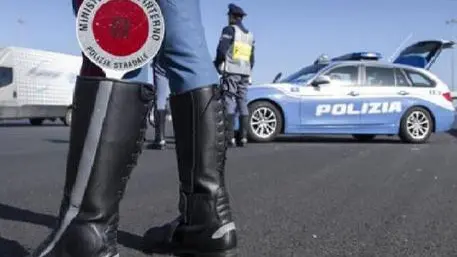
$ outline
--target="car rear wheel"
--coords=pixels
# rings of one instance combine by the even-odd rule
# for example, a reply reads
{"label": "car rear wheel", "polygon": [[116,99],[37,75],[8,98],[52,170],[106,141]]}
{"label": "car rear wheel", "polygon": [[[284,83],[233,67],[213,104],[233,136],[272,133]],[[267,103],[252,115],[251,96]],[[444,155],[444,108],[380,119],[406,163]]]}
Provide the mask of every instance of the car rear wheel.
{"label": "car rear wheel", "polygon": [[39,118],[32,118],[29,120],[31,125],[35,126],[39,126],[43,124],[44,120],[45,119]]}
{"label": "car rear wheel", "polygon": [[249,106],[249,122],[248,135],[251,140],[258,142],[266,142],[273,141],[281,131],[283,124],[283,120],[282,115],[278,108],[270,102],[264,101],[258,101],[260,102],[255,102]]}
{"label": "car rear wheel", "polygon": [[415,143],[417,144],[422,143],[426,143],[430,137],[432,133],[434,124],[430,113],[425,109],[421,107],[413,107],[406,112],[401,121],[400,126],[400,130],[399,135],[402,141],[408,143]]}
{"label": "car rear wheel", "polygon": [[154,117],[155,119],[154,112],[154,108],[153,106],[149,112],[148,117],[148,123],[151,125],[149,126],[155,127],[155,122]]}
{"label": "car rear wheel", "polygon": [[353,138],[357,140],[357,141],[364,142],[372,141],[376,136],[377,135],[369,134],[355,134],[354,133]]}
{"label": "car rear wheel", "polygon": [[64,119],[63,117],[63,122],[65,126],[71,126],[72,118],[72,109],[73,108],[69,107],[66,112]]}

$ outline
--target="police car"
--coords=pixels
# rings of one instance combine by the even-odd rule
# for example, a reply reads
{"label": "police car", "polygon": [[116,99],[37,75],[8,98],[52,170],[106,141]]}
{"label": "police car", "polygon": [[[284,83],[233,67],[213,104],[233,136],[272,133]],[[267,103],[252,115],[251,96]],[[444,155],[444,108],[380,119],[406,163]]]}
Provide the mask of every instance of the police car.
{"label": "police car", "polygon": [[407,47],[392,62],[382,61],[381,54],[374,52],[360,52],[348,54],[331,59],[323,55],[312,64],[283,79],[270,84],[250,86],[247,97],[250,111],[248,134],[251,140],[260,142],[273,141],[278,134],[348,134],[361,141],[373,140],[376,135],[399,135],[402,141],[410,143],[426,143],[432,133],[448,131],[454,122],[454,108],[449,87],[429,70],[440,54],[445,49],[452,48],[455,43],[451,41],[437,40],[421,41]]}

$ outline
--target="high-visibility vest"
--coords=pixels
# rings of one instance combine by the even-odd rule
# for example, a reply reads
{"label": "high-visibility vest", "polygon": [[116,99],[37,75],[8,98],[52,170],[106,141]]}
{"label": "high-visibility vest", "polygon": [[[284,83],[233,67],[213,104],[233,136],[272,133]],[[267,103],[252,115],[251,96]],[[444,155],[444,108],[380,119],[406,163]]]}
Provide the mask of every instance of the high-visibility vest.
{"label": "high-visibility vest", "polygon": [[253,34],[250,32],[246,33],[240,29],[237,25],[232,25],[235,31],[234,36],[233,44],[230,46],[229,50],[226,54],[224,65],[224,72],[230,74],[237,74],[251,76],[251,58],[254,39]]}

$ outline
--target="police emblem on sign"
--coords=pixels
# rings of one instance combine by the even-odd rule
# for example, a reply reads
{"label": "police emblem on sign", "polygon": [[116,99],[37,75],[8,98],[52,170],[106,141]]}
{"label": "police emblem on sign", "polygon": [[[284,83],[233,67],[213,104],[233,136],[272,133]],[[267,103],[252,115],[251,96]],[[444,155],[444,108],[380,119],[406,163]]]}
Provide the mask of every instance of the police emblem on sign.
{"label": "police emblem on sign", "polygon": [[111,25],[111,34],[113,38],[118,39],[123,39],[128,38],[131,27],[130,22],[129,20],[123,17],[114,17]]}

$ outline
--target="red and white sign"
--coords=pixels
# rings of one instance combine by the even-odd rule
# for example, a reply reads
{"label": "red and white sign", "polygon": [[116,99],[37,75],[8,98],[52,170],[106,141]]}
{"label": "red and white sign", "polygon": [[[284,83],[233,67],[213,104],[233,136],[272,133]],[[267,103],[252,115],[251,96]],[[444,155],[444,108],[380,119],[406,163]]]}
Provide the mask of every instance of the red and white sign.
{"label": "red and white sign", "polygon": [[159,50],[163,41],[164,33],[164,20],[160,8],[155,0],[84,0],[79,9],[76,20],[77,37],[79,42],[80,47],[85,55],[95,64],[104,70],[108,74],[121,78],[123,74],[142,67],[152,60]]}

